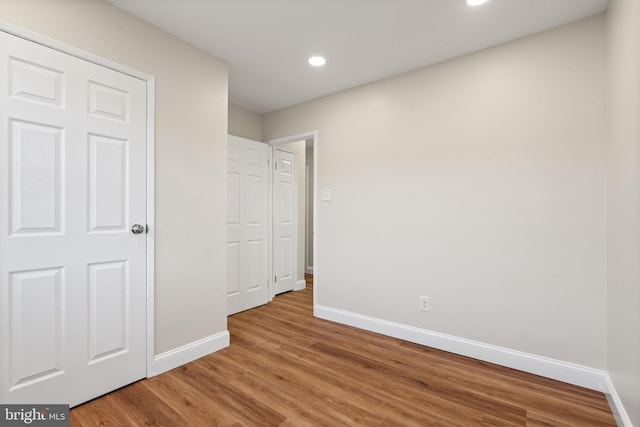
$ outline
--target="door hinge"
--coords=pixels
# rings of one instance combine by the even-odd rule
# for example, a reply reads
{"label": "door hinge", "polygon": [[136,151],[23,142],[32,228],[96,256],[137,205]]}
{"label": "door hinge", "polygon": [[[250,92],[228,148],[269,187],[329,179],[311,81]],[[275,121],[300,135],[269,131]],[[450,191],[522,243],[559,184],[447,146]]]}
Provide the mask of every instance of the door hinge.
{"label": "door hinge", "polygon": [[275,171],[276,170],[278,169],[278,165],[277,162],[274,162]]}
{"label": "door hinge", "polygon": [[274,276],[274,282],[277,283],[277,276]]}

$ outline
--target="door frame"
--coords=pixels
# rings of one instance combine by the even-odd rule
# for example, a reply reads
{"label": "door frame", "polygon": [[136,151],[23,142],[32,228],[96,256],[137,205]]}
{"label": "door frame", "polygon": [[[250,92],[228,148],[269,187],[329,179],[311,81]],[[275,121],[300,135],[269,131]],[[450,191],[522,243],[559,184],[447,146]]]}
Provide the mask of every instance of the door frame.
{"label": "door frame", "polygon": [[146,237],[146,377],[154,376],[154,299],[155,279],[154,274],[155,254],[154,250],[155,222],[154,208],[155,204],[154,192],[155,188],[155,164],[154,160],[155,146],[155,77],[102,57],[15,25],[0,20],[0,31],[10,34],[72,56],[144,81],[147,87],[146,160],[146,194],[147,198],[146,209],[146,222],[148,229]]}
{"label": "door frame", "polygon": [[[264,141],[271,146],[275,146],[282,145],[302,140],[311,140],[313,145],[313,151],[314,157],[313,162],[314,166],[313,198],[314,202],[313,211],[313,255],[314,275],[313,298],[313,311],[315,316],[316,311],[319,283],[316,277],[319,271],[317,259],[318,259],[317,241],[318,231],[318,167],[318,130],[313,130],[297,134]],[[275,290],[275,285],[272,280],[273,278],[273,271],[270,271],[270,296]],[[273,188],[272,179],[273,168],[270,166],[270,187]],[[270,269],[273,269],[273,261],[270,256]],[[270,211],[272,216],[272,207],[270,204]],[[270,165],[273,160],[274,159],[270,158]],[[271,204],[273,199],[271,196],[270,202]],[[270,221],[272,224],[272,217]]]}

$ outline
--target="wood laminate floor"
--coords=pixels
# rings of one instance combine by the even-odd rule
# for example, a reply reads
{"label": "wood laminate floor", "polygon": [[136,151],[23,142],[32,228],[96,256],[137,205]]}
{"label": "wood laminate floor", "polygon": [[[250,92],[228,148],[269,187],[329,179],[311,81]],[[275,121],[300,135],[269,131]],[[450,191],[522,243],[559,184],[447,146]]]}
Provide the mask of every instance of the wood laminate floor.
{"label": "wood laminate floor", "polygon": [[278,296],[268,305],[231,316],[228,325],[231,336],[230,347],[156,377],[143,380],[72,409],[71,426],[279,426],[288,427],[311,426],[577,426],[616,426],[604,395],[596,392],[315,318],[312,314],[312,279],[306,290]]}

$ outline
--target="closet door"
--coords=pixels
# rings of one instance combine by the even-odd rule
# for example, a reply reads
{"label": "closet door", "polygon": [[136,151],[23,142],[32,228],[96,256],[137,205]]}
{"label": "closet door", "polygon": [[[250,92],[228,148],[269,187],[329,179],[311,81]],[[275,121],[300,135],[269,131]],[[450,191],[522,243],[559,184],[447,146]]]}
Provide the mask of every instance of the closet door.
{"label": "closet door", "polygon": [[262,143],[230,135],[228,140],[227,203],[227,309],[229,315],[268,303],[268,207],[268,146]]}

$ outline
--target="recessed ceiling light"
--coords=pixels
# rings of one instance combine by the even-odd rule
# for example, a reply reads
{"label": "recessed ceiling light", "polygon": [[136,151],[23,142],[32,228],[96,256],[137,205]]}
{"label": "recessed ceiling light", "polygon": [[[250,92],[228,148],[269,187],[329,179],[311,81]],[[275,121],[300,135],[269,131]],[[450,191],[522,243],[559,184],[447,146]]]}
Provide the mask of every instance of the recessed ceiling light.
{"label": "recessed ceiling light", "polygon": [[477,6],[485,3],[489,0],[466,0],[467,4],[471,6]]}
{"label": "recessed ceiling light", "polygon": [[327,60],[323,57],[321,56],[314,56],[309,58],[308,63],[313,66],[317,67],[325,65],[326,61]]}

